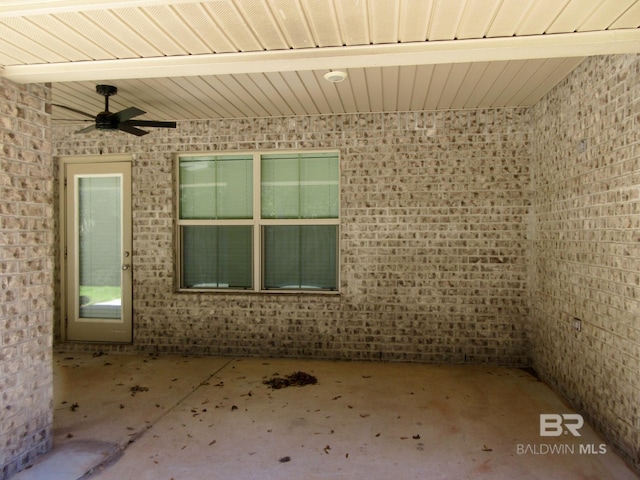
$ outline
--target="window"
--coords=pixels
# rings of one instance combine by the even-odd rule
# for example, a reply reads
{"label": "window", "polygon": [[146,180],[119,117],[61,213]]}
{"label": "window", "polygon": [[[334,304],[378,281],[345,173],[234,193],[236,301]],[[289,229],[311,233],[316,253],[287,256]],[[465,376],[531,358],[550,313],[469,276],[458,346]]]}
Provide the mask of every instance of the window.
{"label": "window", "polygon": [[178,218],[179,286],[180,290],[307,291],[338,291],[339,187],[339,158],[337,152],[273,153],[258,153],[245,154],[197,155],[181,155],[177,156],[178,178]]}

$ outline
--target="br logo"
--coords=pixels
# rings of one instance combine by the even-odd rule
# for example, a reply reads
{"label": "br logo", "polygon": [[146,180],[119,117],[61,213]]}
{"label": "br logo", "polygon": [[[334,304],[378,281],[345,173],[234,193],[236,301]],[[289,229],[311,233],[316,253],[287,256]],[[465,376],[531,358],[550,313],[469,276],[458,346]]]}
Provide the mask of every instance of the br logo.
{"label": "br logo", "polygon": [[584,423],[583,417],[579,414],[540,414],[540,436],[549,436],[554,437],[569,433],[574,436],[580,437],[579,429],[583,427]]}

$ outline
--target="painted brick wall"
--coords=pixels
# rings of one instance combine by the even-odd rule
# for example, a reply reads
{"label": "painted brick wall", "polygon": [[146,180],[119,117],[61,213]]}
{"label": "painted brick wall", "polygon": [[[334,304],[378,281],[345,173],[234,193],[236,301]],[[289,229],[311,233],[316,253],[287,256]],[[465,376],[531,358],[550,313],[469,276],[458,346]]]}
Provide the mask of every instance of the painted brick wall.
{"label": "painted brick wall", "polygon": [[54,241],[50,115],[45,105],[50,99],[50,88],[40,85],[19,85],[0,79],[0,202],[0,439],[0,479],[6,478],[27,465],[38,455],[51,448],[53,415],[52,362],[51,349],[53,317],[53,265]]}
{"label": "painted brick wall", "polygon": [[[523,365],[530,364],[525,329],[528,316],[528,223],[530,211],[529,115],[525,109],[428,113],[375,114],[179,122],[177,130],[158,130],[140,139],[123,133],[97,132],[82,136],[72,134],[76,127],[54,128],[54,152],[59,155],[135,153],[133,178],[134,258],[134,350],[182,353],[280,356]],[[174,151],[338,148],[341,153],[342,182],[341,199],[341,295],[189,294],[174,293]]]}
{"label": "painted brick wall", "polygon": [[[625,452],[626,458],[640,467],[640,55],[590,58],[531,110],[533,129],[532,142],[535,231],[532,282],[532,355],[536,370]],[[575,318],[582,320],[582,332],[572,328]]]}

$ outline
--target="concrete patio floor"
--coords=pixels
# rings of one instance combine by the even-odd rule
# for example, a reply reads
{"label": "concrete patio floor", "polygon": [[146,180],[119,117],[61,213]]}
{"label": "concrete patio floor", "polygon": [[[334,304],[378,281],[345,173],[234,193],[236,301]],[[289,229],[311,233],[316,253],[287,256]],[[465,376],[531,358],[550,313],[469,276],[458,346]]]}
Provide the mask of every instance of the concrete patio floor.
{"label": "concrete patio floor", "polygon": [[[12,480],[91,480],[344,479],[639,479],[587,423],[578,431],[582,436],[564,435],[556,437],[540,435],[540,414],[573,413],[551,389],[523,370],[499,367],[335,362],[287,359],[251,359],[76,353],[54,355],[54,449],[30,468],[15,475]],[[274,390],[263,382],[277,375],[285,376],[299,370],[317,377],[318,384]]]}

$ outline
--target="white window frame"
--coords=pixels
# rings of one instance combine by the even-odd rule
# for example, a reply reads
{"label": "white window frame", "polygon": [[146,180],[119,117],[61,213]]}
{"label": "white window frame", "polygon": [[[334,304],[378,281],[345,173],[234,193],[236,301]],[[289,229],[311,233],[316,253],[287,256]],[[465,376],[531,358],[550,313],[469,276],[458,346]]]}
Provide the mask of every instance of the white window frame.
{"label": "white window frame", "polygon": [[[175,176],[175,213],[176,223],[175,248],[176,270],[175,283],[177,292],[210,293],[214,294],[229,293],[312,294],[336,295],[340,293],[340,268],[341,262],[340,239],[340,203],[341,199],[340,170],[340,152],[336,150],[260,150],[258,151],[209,151],[183,152],[174,154]],[[318,218],[312,219],[261,219],[261,159],[263,155],[280,154],[306,154],[329,153],[338,155],[338,217],[329,219]],[[310,289],[263,289],[264,279],[262,233],[263,226],[283,226],[289,225],[296,226],[313,225],[311,226],[332,225],[337,226],[336,245],[336,290]],[[242,156],[252,155],[253,159],[253,219],[202,220],[180,219],[180,157],[207,156]],[[183,269],[182,264],[182,226],[201,226],[203,225],[222,226],[252,226],[252,278],[253,288],[249,289],[217,288],[182,288]]]}

